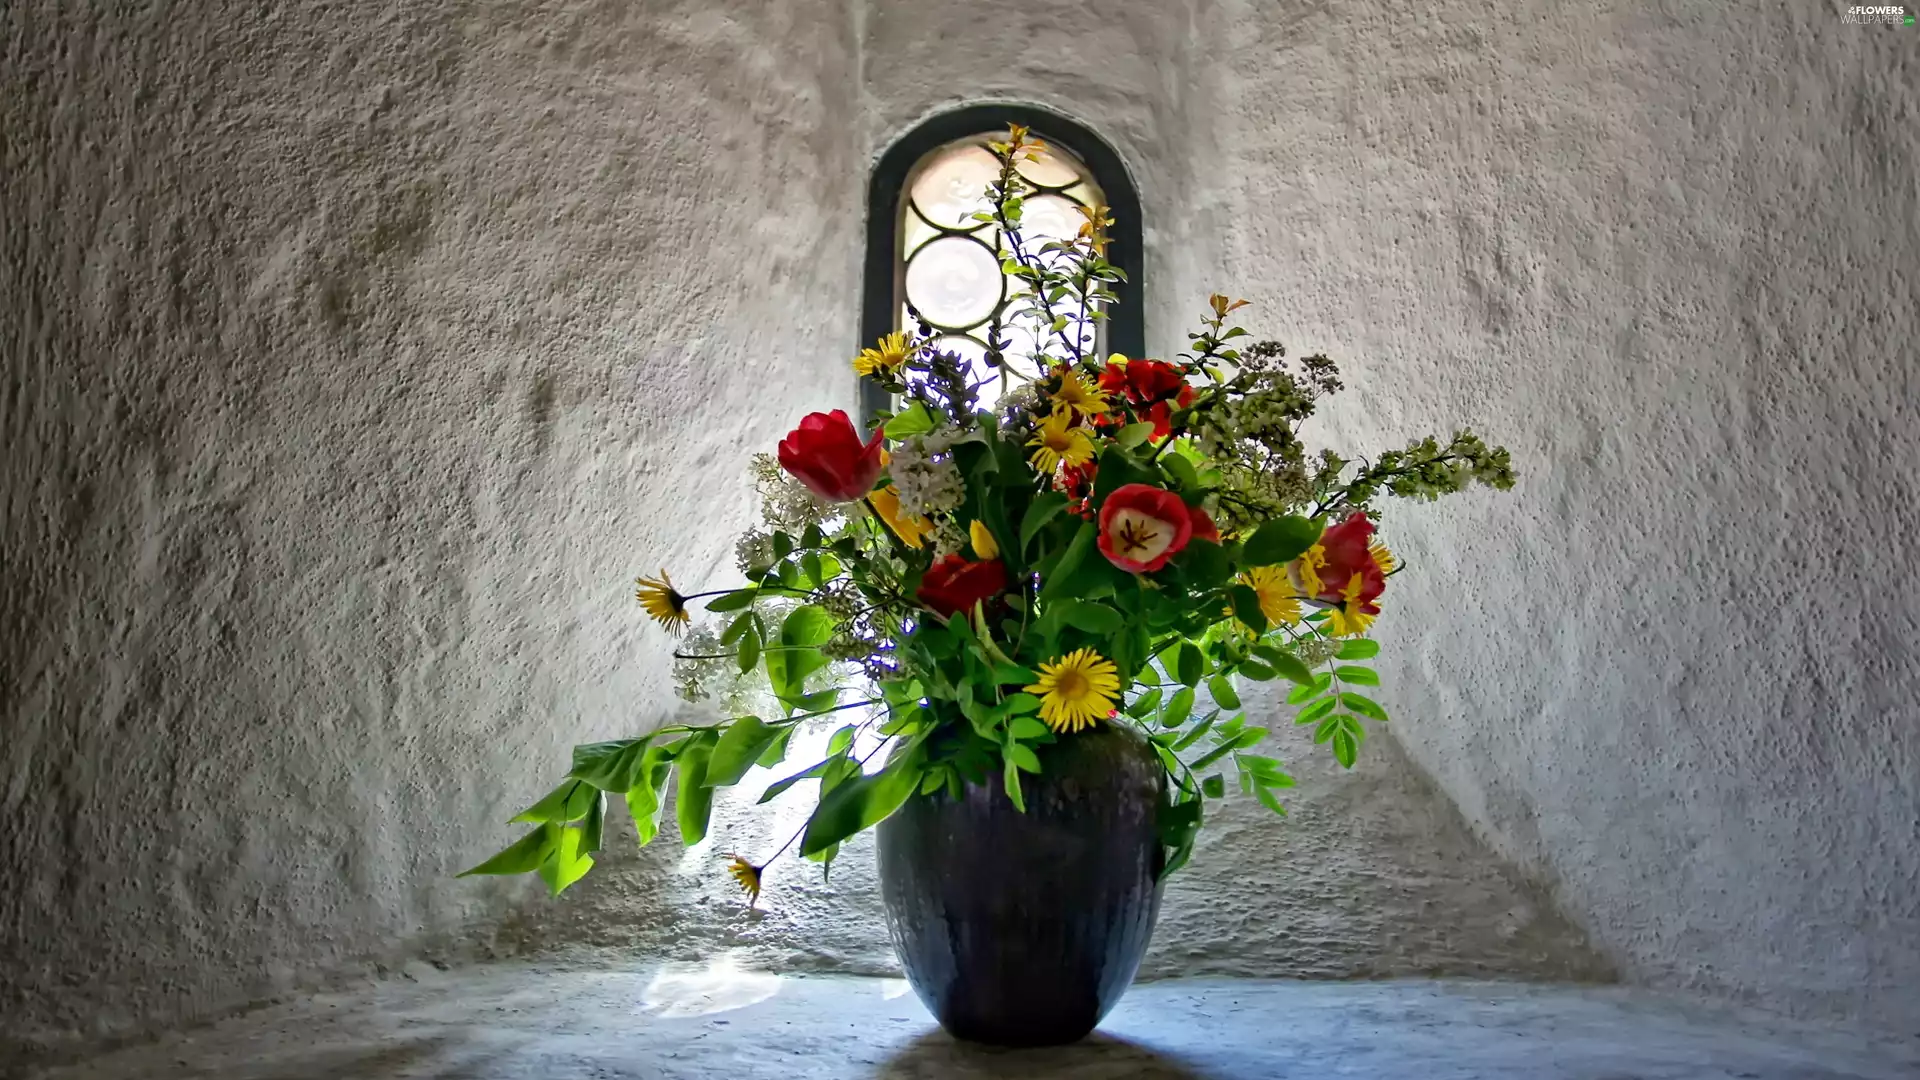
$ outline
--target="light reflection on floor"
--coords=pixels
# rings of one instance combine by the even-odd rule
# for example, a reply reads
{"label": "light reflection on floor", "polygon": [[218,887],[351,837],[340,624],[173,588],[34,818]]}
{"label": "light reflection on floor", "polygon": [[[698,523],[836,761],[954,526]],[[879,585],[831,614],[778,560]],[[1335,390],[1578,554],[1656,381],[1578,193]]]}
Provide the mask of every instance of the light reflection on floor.
{"label": "light reflection on floor", "polygon": [[735,954],[725,953],[705,963],[667,963],[655,974],[643,992],[642,1003],[646,1013],[665,1018],[683,1018],[713,1015],[747,1007],[770,999],[778,993],[783,979],[778,974],[742,969]]}

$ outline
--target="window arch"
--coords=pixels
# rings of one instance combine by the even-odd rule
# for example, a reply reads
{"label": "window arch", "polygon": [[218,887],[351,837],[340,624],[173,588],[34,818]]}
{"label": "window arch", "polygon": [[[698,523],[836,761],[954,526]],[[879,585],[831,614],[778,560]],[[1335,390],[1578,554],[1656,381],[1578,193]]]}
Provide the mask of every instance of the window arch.
{"label": "window arch", "polygon": [[[992,159],[983,146],[1016,124],[1027,127],[1052,150],[1045,160],[1022,173],[1045,192],[1027,203],[1027,229],[1037,237],[1052,230],[1053,218],[1060,217],[1069,237],[1079,221],[1073,202],[1105,201],[1112,221],[1106,258],[1127,275],[1115,288],[1115,308],[1099,324],[1100,348],[1136,356],[1145,354],[1141,298],[1141,222],[1138,196],[1124,163],[1108,143],[1080,124],[1036,107],[1000,104],[974,106],[934,116],[903,136],[880,157],[870,179],[860,349],[907,324],[910,312],[936,327],[953,350],[974,361],[984,353],[985,324],[1007,301],[1006,285],[994,256],[991,226],[966,220],[990,177]],[[865,419],[889,405],[886,393],[870,381],[861,380],[861,410]]]}

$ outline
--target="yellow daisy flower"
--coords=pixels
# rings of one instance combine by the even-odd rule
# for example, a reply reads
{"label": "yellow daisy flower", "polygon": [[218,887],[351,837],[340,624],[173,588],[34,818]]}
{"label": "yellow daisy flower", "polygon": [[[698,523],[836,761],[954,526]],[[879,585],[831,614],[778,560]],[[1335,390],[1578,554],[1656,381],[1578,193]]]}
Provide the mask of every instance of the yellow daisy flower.
{"label": "yellow daisy flower", "polygon": [[1120,693],[1120,684],[1115,665],[1090,648],[1081,648],[1051,663],[1040,664],[1040,681],[1025,688],[1026,692],[1041,696],[1040,717],[1056,732],[1076,731],[1093,726],[1110,714]]}
{"label": "yellow daisy flower", "polygon": [[1377,616],[1362,610],[1359,597],[1364,584],[1363,574],[1354,573],[1342,593],[1343,601],[1339,607],[1329,608],[1326,625],[1333,636],[1358,636],[1366,633],[1371,624]]}
{"label": "yellow daisy flower", "polygon": [[1050,395],[1057,414],[1070,410],[1089,415],[1106,413],[1109,409],[1105,392],[1089,384],[1075,371],[1069,369],[1061,373],[1061,386]]}
{"label": "yellow daisy flower", "polygon": [[1383,575],[1392,573],[1398,564],[1396,559],[1383,543],[1376,541],[1369,546],[1369,553],[1381,571]]}
{"label": "yellow daisy flower", "polygon": [[900,539],[909,548],[918,549],[923,547],[926,539],[935,529],[934,524],[928,519],[919,515],[904,513],[901,509],[898,495],[890,485],[869,493],[868,500],[873,510]]}
{"label": "yellow daisy flower", "polygon": [[1322,580],[1318,571],[1326,565],[1325,549],[1317,542],[1289,566],[1289,575],[1292,582],[1301,594],[1308,597],[1318,597],[1322,590]]}
{"label": "yellow daisy flower", "polygon": [[678,592],[673,586],[666,572],[663,568],[657,579],[637,578],[636,599],[641,603],[647,614],[673,634],[679,634],[690,623],[690,615],[687,609],[688,598]]}
{"label": "yellow daisy flower", "polygon": [[979,520],[973,520],[969,527],[969,538],[977,560],[983,561],[994,559],[999,551],[996,541],[985,523]]}
{"label": "yellow daisy flower", "polygon": [[1085,428],[1071,425],[1072,415],[1067,409],[1059,408],[1041,421],[1035,436],[1027,445],[1037,448],[1031,458],[1034,468],[1044,474],[1052,474],[1063,464],[1076,467],[1094,459],[1094,449],[1089,435]]}
{"label": "yellow daisy flower", "polygon": [[895,332],[880,338],[876,348],[863,349],[852,362],[854,370],[862,376],[887,378],[894,376],[905,362],[911,351],[904,332]]}
{"label": "yellow daisy flower", "polygon": [[1254,568],[1240,576],[1242,581],[1255,591],[1261,612],[1273,625],[1295,624],[1302,618],[1299,600],[1294,591],[1293,584],[1284,567],[1265,566]]}
{"label": "yellow daisy flower", "polygon": [[764,867],[756,867],[737,855],[730,855],[728,871],[742,889],[748,893],[750,899],[749,908],[753,910],[761,890],[761,877]]}

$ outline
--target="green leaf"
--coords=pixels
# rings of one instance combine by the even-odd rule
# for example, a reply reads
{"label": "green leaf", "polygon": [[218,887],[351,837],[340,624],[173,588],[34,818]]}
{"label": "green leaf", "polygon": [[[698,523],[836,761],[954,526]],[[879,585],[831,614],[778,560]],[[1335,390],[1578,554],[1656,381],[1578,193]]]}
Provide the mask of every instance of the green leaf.
{"label": "green leaf", "polygon": [[803,833],[800,848],[803,857],[819,853],[887,818],[915,792],[921,779],[920,756],[916,751],[897,755],[879,773],[852,777],[823,794]]}
{"label": "green leaf", "polygon": [[551,856],[539,869],[540,876],[547,882],[551,895],[558,896],[568,887],[579,880],[595,863],[585,852],[584,836],[581,830],[572,828],[561,828]]}
{"label": "green leaf", "polygon": [[1179,569],[1185,582],[1194,590],[1210,589],[1226,581],[1233,575],[1233,562],[1221,545],[1207,540],[1194,539],[1172,561]]}
{"label": "green leaf", "polygon": [[759,661],[761,648],[760,634],[750,626],[740,640],[737,656],[738,670],[743,674],[752,671]]}
{"label": "green leaf", "polygon": [[1020,692],[1008,696],[1003,703],[1011,716],[1035,712],[1040,708],[1042,701],[1039,697],[1025,692]]}
{"label": "green leaf", "polygon": [[1200,481],[1192,462],[1178,452],[1164,453],[1160,459],[1161,465],[1174,481],[1176,486],[1185,492],[1194,493],[1200,486]]}
{"label": "green leaf", "polygon": [[561,827],[550,823],[542,823],[513,844],[480,864],[459,874],[459,877],[482,875],[508,875],[532,872],[545,863],[557,844],[556,834]]}
{"label": "green leaf", "polygon": [[811,586],[816,587],[823,583],[821,559],[817,551],[807,551],[801,558],[801,568],[805,581]]}
{"label": "green leaf", "polygon": [[1235,616],[1257,634],[1264,634],[1268,627],[1268,621],[1260,606],[1257,592],[1249,586],[1242,584],[1234,584],[1229,591],[1229,600]]}
{"label": "green leaf", "polygon": [[776,561],[785,559],[793,550],[793,538],[783,531],[776,531],[772,538],[772,552]]}
{"label": "green leaf", "polygon": [[1010,801],[1018,812],[1024,813],[1026,809],[1017,763],[1008,757],[1003,763],[1002,776],[1004,788]]}
{"label": "green leaf", "polygon": [[1239,709],[1241,704],[1239,697],[1233,686],[1229,677],[1223,674],[1209,680],[1208,686],[1211,697],[1222,709],[1230,711]]}
{"label": "green leaf", "polygon": [[806,676],[826,665],[827,661],[817,648],[830,640],[834,621],[823,609],[814,605],[804,605],[791,610],[783,621],[778,642],[783,648],[766,653],[766,666],[772,690],[790,711],[802,695]]}
{"label": "green leaf", "polygon": [[1041,764],[1036,754],[1030,747],[1017,742],[1004,747],[1003,753],[1006,761],[1014,765],[1022,771],[1036,774],[1041,772]]}
{"label": "green leaf", "polygon": [[1154,423],[1148,421],[1126,425],[1115,432],[1113,437],[1116,444],[1125,449],[1132,449],[1146,442],[1156,428]]}
{"label": "green leaf", "polygon": [[1297,687],[1288,694],[1287,704],[1300,705],[1325,692],[1332,684],[1333,679],[1330,674],[1322,673],[1313,677],[1311,682]]}
{"label": "green leaf", "polygon": [[783,729],[768,726],[755,716],[744,716],[733,721],[722,734],[713,749],[707,767],[706,780],[711,786],[724,787],[738,783],[782,733]]}
{"label": "green leaf", "polygon": [[758,589],[751,587],[747,587],[727,593],[715,598],[707,604],[707,611],[715,613],[721,613],[740,610],[751,606],[758,594]]}
{"label": "green leaf", "polygon": [[1342,682],[1358,685],[1374,686],[1380,683],[1379,675],[1375,670],[1367,667],[1352,665],[1336,666],[1333,673]]}
{"label": "green leaf", "polygon": [[787,753],[791,739],[798,725],[789,725],[779,728],[776,737],[763,752],[756,762],[759,767],[771,768],[783,762]]}
{"label": "green leaf", "polygon": [[1335,757],[1344,768],[1352,768],[1357,758],[1357,743],[1351,733],[1342,730],[1335,733],[1332,738],[1332,747]]}
{"label": "green leaf", "polygon": [[1170,749],[1177,752],[1187,749],[1207,733],[1213,726],[1218,715],[1217,710],[1210,713],[1185,733],[1177,740],[1171,744]]}
{"label": "green leaf", "polygon": [[672,767],[664,747],[655,746],[649,748],[638,767],[633,770],[634,785],[626,794],[627,807],[635,826],[639,846],[644,846],[657,836],[662,807],[661,796]]}
{"label": "green leaf", "polygon": [[1091,499],[1096,505],[1104,502],[1107,495],[1118,488],[1130,483],[1143,483],[1158,487],[1160,479],[1156,470],[1150,471],[1139,466],[1132,455],[1117,447],[1109,447],[1100,455]]}
{"label": "green leaf", "polygon": [[1091,633],[1104,636],[1120,628],[1124,620],[1119,612],[1107,605],[1081,600],[1070,599],[1051,605],[1047,612],[1067,624]]}
{"label": "green leaf", "polygon": [[1237,669],[1238,673],[1256,681],[1265,682],[1275,678],[1277,673],[1273,668],[1257,660],[1248,659],[1241,662]]}
{"label": "green leaf", "polygon": [[1285,816],[1287,812],[1279,800],[1270,789],[1265,787],[1255,786],[1254,795],[1267,809],[1281,816]]}
{"label": "green leaf", "polygon": [[1264,522],[1244,543],[1241,553],[1242,565],[1252,567],[1285,564],[1305,553],[1319,538],[1322,530],[1322,522],[1294,515],[1288,515]]}
{"label": "green leaf", "polygon": [[1130,716],[1139,719],[1151,713],[1160,703],[1162,696],[1162,689],[1155,687],[1136,698],[1124,711]]}
{"label": "green leaf", "polygon": [[1084,522],[1058,560],[1050,569],[1039,593],[1040,600],[1047,600],[1080,565],[1094,547],[1097,535],[1097,525],[1093,522]]}
{"label": "green leaf", "polygon": [[649,738],[644,738],[589,744],[574,747],[573,766],[569,774],[570,778],[583,781],[603,791],[612,792],[624,792],[633,786],[633,771],[641,760],[649,744]]}
{"label": "green leaf", "polygon": [[800,772],[787,777],[770,785],[758,800],[758,804],[764,804],[776,798],[797,784],[805,780],[818,778],[824,774],[834,760],[841,760],[836,757],[830,757]]}
{"label": "green leaf", "polygon": [[1205,657],[1197,647],[1188,644],[1181,648],[1178,656],[1176,676],[1179,682],[1188,687],[1196,687],[1205,673]]}
{"label": "green leaf", "polygon": [[1066,496],[1058,492],[1050,491],[1036,496],[1027,509],[1020,530],[1020,542],[1023,553],[1030,546],[1035,535],[1054,517],[1064,510],[1068,502]]}
{"label": "green leaf", "polygon": [[844,755],[851,747],[854,738],[857,733],[857,725],[847,724],[836,730],[831,737],[826,752],[830,757]]}
{"label": "green leaf", "polygon": [[531,807],[509,820],[514,823],[572,822],[587,814],[596,792],[590,784],[569,778]]}
{"label": "green leaf", "polygon": [[1205,778],[1202,782],[1202,791],[1205,796],[1211,798],[1222,798],[1225,793],[1225,786],[1224,777],[1220,774],[1216,773]]}
{"label": "green leaf", "polygon": [[1191,688],[1183,688],[1170,699],[1160,718],[1162,728],[1175,728],[1184,723],[1190,714],[1196,692]]}
{"label": "green leaf", "polygon": [[915,401],[906,409],[902,411],[887,422],[883,429],[886,438],[890,440],[898,440],[926,434],[934,429],[934,420],[922,402]]}
{"label": "green leaf", "polygon": [[701,739],[679,753],[674,763],[678,788],[676,796],[676,815],[683,844],[689,848],[704,839],[710,816],[713,790],[707,783],[707,767],[712,751],[711,743]]}
{"label": "green leaf", "polygon": [[1266,728],[1252,727],[1240,731],[1232,737],[1221,742],[1188,766],[1193,770],[1199,771],[1229,753],[1258,744],[1268,733]]}
{"label": "green leaf", "polygon": [[1010,732],[1017,741],[1029,742],[1043,738],[1051,733],[1051,729],[1043,722],[1030,716],[1018,716],[1011,721]]}
{"label": "green leaf", "polygon": [[606,799],[604,792],[596,791],[596,797],[581,825],[582,836],[581,840],[582,850],[589,852],[595,852],[601,850],[604,834]]}
{"label": "green leaf", "polygon": [[1339,694],[1340,703],[1346,708],[1357,714],[1379,722],[1385,722],[1389,719],[1386,710],[1374,700],[1358,693],[1344,692]]}
{"label": "green leaf", "polygon": [[725,646],[733,646],[753,625],[753,617],[751,613],[742,613],[734,618],[728,625],[720,639],[720,645]]}
{"label": "green leaf", "polygon": [[1366,638],[1348,638],[1341,643],[1335,655],[1338,660],[1362,660],[1372,658],[1380,652],[1380,646],[1377,641]]}
{"label": "green leaf", "polygon": [[1279,787],[1293,787],[1295,782],[1293,778],[1284,772],[1278,760],[1270,757],[1248,754],[1236,754],[1235,759],[1238,766],[1250,775],[1262,786]]}
{"label": "green leaf", "polygon": [[1332,711],[1337,705],[1336,699],[1331,696],[1318,699],[1296,714],[1295,724],[1302,724],[1315,723]]}
{"label": "green leaf", "polygon": [[840,688],[830,687],[817,692],[804,695],[796,700],[794,712],[801,714],[813,714],[822,713],[838,704]]}
{"label": "green leaf", "polygon": [[1342,726],[1340,717],[1336,715],[1328,715],[1321,720],[1314,731],[1314,740],[1316,744],[1325,742],[1341,730]]}
{"label": "green leaf", "polygon": [[1253,652],[1271,665],[1282,677],[1304,686],[1313,684],[1315,680],[1312,670],[1289,651],[1275,646],[1262,644],[1253,646]]}

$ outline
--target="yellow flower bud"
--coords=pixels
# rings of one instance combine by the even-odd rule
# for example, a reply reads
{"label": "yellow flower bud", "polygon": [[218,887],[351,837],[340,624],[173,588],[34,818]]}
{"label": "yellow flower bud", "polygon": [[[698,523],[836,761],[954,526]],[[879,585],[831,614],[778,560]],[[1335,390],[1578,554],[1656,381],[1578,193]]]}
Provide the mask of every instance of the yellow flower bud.
{"label": "yellow flower bud", "polygon": [[999,549],[990,531],[982,521],[974,520],[969,527],[969,537],[977,559],[982,560],[989,560],[997,557]]}

